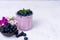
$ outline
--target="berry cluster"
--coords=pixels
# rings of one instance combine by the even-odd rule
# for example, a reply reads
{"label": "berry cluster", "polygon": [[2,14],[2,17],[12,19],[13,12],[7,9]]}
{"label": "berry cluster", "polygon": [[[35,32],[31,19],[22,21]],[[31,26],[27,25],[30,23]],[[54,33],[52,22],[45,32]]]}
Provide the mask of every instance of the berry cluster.
{"label": "berry cluster", "polygon": [[33,12],[29,9],[25,10],[27,9],[22,9],[24,10],[19,10],[17,13],[17,15],[24,16],[29,16],[33,14]]}
{"label": "berry cluster", "polygon": [[0,28],[0,32],[4,35],[8,37],[13,36],[11,35],[16,35],[17,38],[23,36],[24,36],[24,40],[28,40],[27,36],[26,38],[26,33],[22,32],[18,34],[17,26],[16,25],[12,25],[9,23],[6,24],[8,25],[4,25]]}
{"label": "berry cluster", "polygon": [[11,25],[10,23],[6,23],[8,24],[6,25],[1,26],[3,27],[2,33],[12,33],[17,30],[17,29],[16,25]]}

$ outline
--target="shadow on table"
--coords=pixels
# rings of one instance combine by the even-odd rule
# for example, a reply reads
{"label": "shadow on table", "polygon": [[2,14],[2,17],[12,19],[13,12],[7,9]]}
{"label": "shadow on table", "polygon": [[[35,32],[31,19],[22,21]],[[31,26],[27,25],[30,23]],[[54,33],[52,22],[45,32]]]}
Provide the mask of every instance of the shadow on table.
{"label": "shadow on table", "polygon": [[33,20],[33,22],[32,26],[33,24],[32,28],[36,28],[40,25],[40,21],[38,20]]}

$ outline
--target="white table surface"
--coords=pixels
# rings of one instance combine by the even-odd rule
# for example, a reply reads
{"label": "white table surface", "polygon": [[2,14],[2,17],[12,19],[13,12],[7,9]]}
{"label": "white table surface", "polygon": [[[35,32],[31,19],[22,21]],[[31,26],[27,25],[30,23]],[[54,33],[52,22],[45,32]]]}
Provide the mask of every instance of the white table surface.
{"label": "white table surface", "polygon": [[[60,40],[60,3],[55,1],[49,1],[51,2],[47,1],[0,1],[0,20],[2,16],[15,16],[16,12],[20,9],[24,8],[28,9],[29,8],[33,11],[34,15],[33,13],[33,28],[31,30],[27,31],[24,32],[26,32],[29,39],[30,40]],[[3,36],[0,32],[0,40],[23,40],[23,37],[16,38],[15,36],[11,37],[7,37]]]}

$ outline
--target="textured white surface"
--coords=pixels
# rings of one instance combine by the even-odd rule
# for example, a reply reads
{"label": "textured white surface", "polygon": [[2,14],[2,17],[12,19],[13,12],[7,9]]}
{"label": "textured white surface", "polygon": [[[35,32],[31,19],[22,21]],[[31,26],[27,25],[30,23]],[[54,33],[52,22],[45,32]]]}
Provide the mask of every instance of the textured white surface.
{"label": "textured white surface", "polygon": [[[17,1],[8,1],[10,2],[6,1],[0,1],[0,20],[2,16],[15,16],[16,12],[20,9],[25,8],[30,8],[33,12],[34,13],[33,16],[33,27],[30,31],[26,31],[27,35],[29,39],[30,40],[60,40],[60,2],[54,2],[56,1],[52,2],[50,2],[46,1],[48,2],[44,1],[46,2],[40,1],[41,2],[37,1],[32,2],[34,1],[19,1],[21,2]],[[0,40],[23,40],[22,36],[21,38],[17,38],[14,36],[9,38],[4,36],[1,34],[0,35]]]}

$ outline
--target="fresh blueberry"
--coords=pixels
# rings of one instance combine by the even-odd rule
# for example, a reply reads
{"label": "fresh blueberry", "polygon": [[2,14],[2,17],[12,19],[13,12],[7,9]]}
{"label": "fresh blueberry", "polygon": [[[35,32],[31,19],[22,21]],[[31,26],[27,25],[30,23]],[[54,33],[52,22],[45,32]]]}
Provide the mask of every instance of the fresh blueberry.
{"label": "fresh blueberry", "polygon": [[3,28],[2,33],[5,33],[5,30]]}
{"label": "fresh blueberry", "polygon": [[12,26],[9,22],[7,26],[8,26],[9,29],[11,26]]}
{"label": "fresh blueberry", "polygon": [[15,27],[11,26],[10,29],[13,29]]}
{"label": "fresh blueberry", "polygon": [[32,15],[32,11],[30,9],[27,13],[28,16]]}
{"label": "fresh blueberry", "polygon": [[26,36],[26,33],[24,33],[23,36]]}
{"label": "fresh blueberry", "polygon": [[16,25],[12,26],[15,28],[13,29],[17,29],[17,26]]}
{"label": "fresh blueberry", "polygon": [[24,40],[28,40],[28,38],[26,37],[24,37]]}
{"label": "fresh blueberry", "polygon": [[22,36],[26,36],[26,33],[22,32],[21,31]]}
{"label": "fresh blueberry", "polygon": [[20,34],[17,34],[16,37],[21,37],[22,36],[21,32]]}
{"label": "fresh blueberry", "polygon": [[10,30],[8,31],[11,33],[14,31]]}
{"label": "fresh blueberry", "polygon": [[16,28],[11,29],[14,31],[18,29]]}
{"label": "fresh blueberry", "polygon": [[2,29],[2,33],[6,33],[7,30],[4,28]]}
{"label": "fresh blueberry", "polygon": [[8,27],[7,31],[8,29],[8,33],[10,29]]}
{"label": "fresh blueberry", "polygon": [[5,28],[5,32],[8,33],[8,29]]}
{"label": "fresh blueberry", "polygon": [[16,35],[18,34],[18,30],[15,30],[17,31],[13,33]]}
{"label": "fresh blueberry", "polygon": [[16,35],[16,37],[26,36],[27,35],[23,32],[21,32],[21,33]]}
{"label": "fresh blueberry", "polygon": [[22,36],[23,35],[17,34],[16,36],[17,38]]}
{"label": "fresh blueberry", "polygon": [[23,13],[19,11],[18,10],[17,15],[23,16],[22,15]]}
{"label": "fresh blueberry", "polygon": [[31,9],[29,12],[30,13],[32,13]]}

